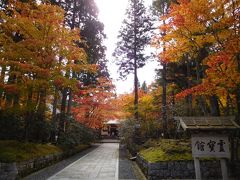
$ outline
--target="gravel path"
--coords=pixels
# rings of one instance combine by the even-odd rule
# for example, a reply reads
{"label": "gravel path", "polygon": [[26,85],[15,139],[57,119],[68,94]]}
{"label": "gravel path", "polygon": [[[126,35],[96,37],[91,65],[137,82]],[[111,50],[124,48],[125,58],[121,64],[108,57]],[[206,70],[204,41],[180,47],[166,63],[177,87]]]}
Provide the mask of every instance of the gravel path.
{"label": "gravel path", "polygon": [[137,178],[134,172],[131,160],[129,160],[127,151],[126,150],[124,147],[125,146],[120,146],[119,151],[119,180],[127,179],[131,179],[136,180]]}
{"label": "gravel path", "polygon": [[129,159],[131,155],[130,154],[127,150],[124,145],[120,145],[119,152],[119,180],[146,180],[145,176],[144,175],[140,169],[135,161],[132,161]]}

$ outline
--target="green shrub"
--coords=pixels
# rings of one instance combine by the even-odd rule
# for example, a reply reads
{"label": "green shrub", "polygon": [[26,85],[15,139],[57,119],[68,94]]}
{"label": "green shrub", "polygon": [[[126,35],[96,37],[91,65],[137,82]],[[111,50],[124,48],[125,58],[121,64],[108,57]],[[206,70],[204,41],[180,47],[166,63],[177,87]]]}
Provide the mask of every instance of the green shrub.
{"label": "green shrub", "polygon": [[130,119],[128,119],[121,123],[119,134],[121,138],[121,143],[130,144],[132,143],[132,141],[134,134],[134,129],[135,121]]}
{"label": "green shrub", "polygon": [[93,130],[76,121],[73,119],[69,119],[68,124],[67,124],[65,133],[61,135],[58,141],[59,144],[64,147],[72,147],[76,146],[80,144],[89,144],[94,141],[95,133]]}
{"label": "green shrub", "polygon": [[[142,146],[138,145],[141,143],[142,139],[140,136],[140,133],[137,134],[137,132],[135,128],[136,122],[135,120],[129,119],[121,123],[120,131],[121,143],[126,144],[127,147],[130,152],[134,157],[139,151],[141,147]],[[139,143],[139,144],[136,144],[136,141],[140,142]],[[137,139],[138,138],[140,139]]]}
{"label": "green shrub", "polygon": [[145,121],[141,121],[141,133],[143,137],[150,138],[158,138],[160,133],[161,127],[161,123],[160,125],[159,121],[155,120],[143,120]]}
{"label": "green shrub", "polygon": [[0,139],[3,140],[22,140],[24,139],[28,141],[35,142],[47,142],[49,138],[50,132],[50,121],[49,121],[40,114],[36,112],[30,112],[25,109],[19,108],[10,108],[8,109],[0,110]]}
{"label": "green shrub", "polygon": [[22,111],[21,113],[20,109],[8,109],[6,110],[0,110],[0,139],[21,139],[23,134],[23,126]]}

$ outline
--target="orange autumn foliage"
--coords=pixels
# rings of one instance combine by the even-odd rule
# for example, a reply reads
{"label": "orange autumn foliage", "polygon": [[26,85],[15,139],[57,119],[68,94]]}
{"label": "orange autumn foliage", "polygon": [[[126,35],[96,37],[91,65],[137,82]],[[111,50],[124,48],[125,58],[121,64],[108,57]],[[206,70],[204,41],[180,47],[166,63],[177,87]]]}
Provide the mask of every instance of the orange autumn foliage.
{"label": "orange autumn foliage", "polygon": [[109,119],[113,119],[117,117],[116,116],[115,112],[116,108],[113,103],[115,94],[113,91],[114,87],[110,79],[109,79],[102,77],[98,79],[97,85],[85,87],[81,87],[78,94],[75,95],[74,99],[74,103],[78,104],[76,106],[72,108],[72,111],[76,120],[92,128],[101,128],[103,124],[103,122]]}
{"label": "orange autumn foliage", "polygon": [[199,53],[202,48],[207,48],[209,53],[207,57],[203,61],[202,65],[206,67],[205,75],[200,84],[185,90],[176,95],[177,98],[182,98],[190,94],[197,95],[206,94],[211,95],[220,93],[224,91],[233,91],[240,86],[240,70],[239,61],[240,45],[239,24],[240,10],[239,12],[240,2],[236,0],[217,0],[213,1],[205,0],[178,0],[177,3],[172,3],[169,14],[161,18],[166,19],[166,24],[161,25],[159,29],[163,33],[163,29],[166,35],[155,37],[153,45],[158,49],[161,49],[162,44],[158,42],[163,42],[165,50],[159,53],[159,60],[166,62],[180,62],[186,55],[191,59],[196,59]]}
{"label": "orange autumn foliage", "polygon": [[21,105],[25,104],[30,88],[36,93],[44,88],[49,96],[53,93],[51,91],[53,86],[64,86],[71,87],[72,89],[76,88],[76,81],[72,78],[65,77],[66,70],[73,71],[78,68],[79,69],[88,70],[92,68],[86,61],[86,55],[83,49],[78,47],[75,42],[81,40],[79,35],[81,30],[77,29],[71,30],[64,26],[64,11],[60,7],[47,4],[38,3],[31,1],[24,3],[20,1],[9,0],[8,11],[11,11],[12,15],[11,16],[0,10],[0,17],[1,21],[0,26],[0,44],[1,50],[0,55],[1,77],[1,89],[3,92],[8,94],[15,93],[19,95],[21,101]]}

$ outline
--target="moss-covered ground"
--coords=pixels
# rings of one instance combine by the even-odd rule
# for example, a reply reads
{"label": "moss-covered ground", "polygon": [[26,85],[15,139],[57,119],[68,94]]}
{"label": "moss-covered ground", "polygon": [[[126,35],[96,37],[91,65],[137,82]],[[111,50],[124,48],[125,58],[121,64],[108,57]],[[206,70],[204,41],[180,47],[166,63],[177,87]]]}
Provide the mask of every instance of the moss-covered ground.
{"label": "moss-covered ground", "polygon": [[[66,148],[62,148],[51,144],[42,144],[28,143],[24,143],[16,141],[0,141],[0,162],[18,162],[28,160],[39,157],[47,155],[56,153],[60,153],[67,150]],[[90,146],[88,145],[80,145],[76,147],[75,148],[79,151],[80,151],[85,149]]]}
{"label": "moss-covered ground", "polygon": [[167,139],[163,139],[159,140],[150,140],[144,144],[145,148],[140,151],[140,155],[144,157],[147,161],[151,162],[170,161],[193,160],[192,159],[191,148],[190,140],[180,140]]}

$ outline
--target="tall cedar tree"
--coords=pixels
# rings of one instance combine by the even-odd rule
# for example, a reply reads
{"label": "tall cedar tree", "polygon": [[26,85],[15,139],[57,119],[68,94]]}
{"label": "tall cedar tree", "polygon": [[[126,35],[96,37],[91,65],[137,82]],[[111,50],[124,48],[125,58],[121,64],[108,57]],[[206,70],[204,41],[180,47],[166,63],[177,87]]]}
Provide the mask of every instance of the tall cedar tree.
{"label": "tall cedar tree", "polygon": [[[103,30],[104,26],[98,19],[98,10],[94,1],[95,0],[52,0],[51,2],[60,6],[65,10],[65,25],[71,28],[71,29],[80,28],[81,30],[80,34],[84,42],[76,42],[80,48],[84,49],[87,55],[89,65],[90,64],[95,64],[99,67],[97,73],[92,73],[84,71],[78,72],[73,72],[73,76],[82,82],[86,86],[90,85],[97,84],[97,79],[102,76],[109,77],[109,75],[106,64],[107,61],[105,55],[105,47],[102,42],[105,37]],[[62,96],[61,117],[62,125],[65,118],[65,114],[69,115],[71,111],[72,101],[72,90],[66,87],[62,92]]]}
{"label": "tall cedar tree", "polygon": [[[168,133],[167,132],[167,123],[168,125],[167,118],[167,63],[162,59],[160,59],[161,63],[161,64],[163,68],[161,72],[161,76],[162,82],[161,80],[162,90],[162,114],[163,126],[164,134]],[[153,6],[156,11],[161,15],[165,15],[168,13],[170,5],[171,0],[156,0],[153,2]],[[161,36],[165,36],[165,31],[163,31],[162,33],[161,31]],[[162,44],[163,51],[165,51],[165,46],[166,45]],[[164,25],[165,23],[165,19],[161,20]]]}
{"label": "tall cedar tree", "polygon": [[142,0],[129,0],[130,3],[126,13],[128,17],[124,20],[118,36],[119,42],[118,40],[117,46],[113,54],[116,59],[116,64],[120,66],[118,70],[120,74],[120,78],[124,79],[128,74],[133,73],[134,75],[134,95],[135,93],[134,101],[135,119],[138,120],[138,80],[137,69],[144,66],[148,57],[144,53],[145,47],[149,44],[150,38],[150,32],[152,28],[152,22],[150,18],[146,13],[146,8],[145,8]]}
{"label": "tall cedar tree", "polygon": [[[81,30],[80,34],[81,38],[85,40],[85,43],[78,42],[79,47],[83,47],[88,57],[88,62],[91,64],[97,64],[99,67],[99,71],[96,76],[104,76],[109,77],[108,70],[106,64],[107,62],[105,52],[106,48],[103,44],[103,41],[106,36],[103,31],[104,27],[103,23],[98,20],[98,9],[94,0],[51,0],[52,3],[61,6],[65,11],[65,24],[72,29],[76,28],[80,28]],[[86,84],[90,84],[96,80],[95,78],[89,76],[84,79]]]}

